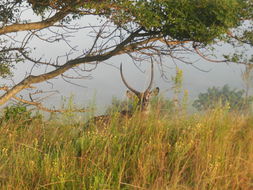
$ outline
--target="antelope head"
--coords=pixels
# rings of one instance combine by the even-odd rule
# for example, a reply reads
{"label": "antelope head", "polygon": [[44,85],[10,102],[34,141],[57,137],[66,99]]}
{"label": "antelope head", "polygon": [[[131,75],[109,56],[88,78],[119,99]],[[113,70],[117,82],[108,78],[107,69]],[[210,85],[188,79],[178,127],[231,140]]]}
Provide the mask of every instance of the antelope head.
{"label": "antelope head", "polygon": [[137,101],[137,106],[140,111],[148,114],[148,113],[150,110],[150,101],[151,97],[158,95],[159,91],[159,87],[157,87],[152,90],[151,89],[153,81],[154,75],[153,63],[151,63],[151,77],[150,82],[146,90],[143,92],[138,91],[131,87],[126,81],[123,75],[122,68],[122,63],[120,66],[120,72],[122,80],[125,85],[129,90],[126,91],[126,94],[128,98],[132,99],[135,97],[137,97],[138,103]]}

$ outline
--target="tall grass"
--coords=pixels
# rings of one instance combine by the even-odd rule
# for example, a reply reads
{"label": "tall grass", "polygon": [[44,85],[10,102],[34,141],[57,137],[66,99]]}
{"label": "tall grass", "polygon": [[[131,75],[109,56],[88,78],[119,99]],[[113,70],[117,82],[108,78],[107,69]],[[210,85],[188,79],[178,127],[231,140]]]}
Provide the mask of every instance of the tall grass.
{"label": "tall grass", "polygon": [[197,114],[189,116],[184,115],[179,117],[175,115],[169,115],[165,117],[160,117],[155,113],[148,118],[141,117],[137,114],[128,121],[123,121],[116,116],[105,130],[99,130],[95,127],[88,130],[84,128],[84,124],[64,124],[65,122],[54,121],[42,122],[38,120],[25,124],[21,121],[7,121],[2,123],[0,129],[0,189],[154,189],[185,190],[196,189],[249,190],[253,188],[253,117],[244,116],[218,108],[203,114]]}

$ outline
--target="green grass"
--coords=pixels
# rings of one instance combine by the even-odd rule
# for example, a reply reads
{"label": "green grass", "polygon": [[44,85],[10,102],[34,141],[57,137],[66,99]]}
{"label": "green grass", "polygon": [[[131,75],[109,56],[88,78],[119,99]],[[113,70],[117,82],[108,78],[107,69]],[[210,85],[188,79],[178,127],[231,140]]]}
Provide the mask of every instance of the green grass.
{"label": "green grass", "polygon": [[236,113],[229,113],[221,109],[216,109],[204,114],[197,114],[189,116],[181,116],[171,115],[161,118],[155,114],[147,118],[136,116],[130,120],[123,122],[115,118],[107,129],[102,131],[95,128],[88,130],[80,130],[84,124],[64,124],[69,122],[50,121],[46,122],[35,120],[31,123],[25,124],[16,120],[15,124],[11,121],[3,122],[0,128],[0,189],[112,189],[138,189],[201,190],[207,189],[228,190],[249,190],[253,188],[253,117],[240,115]]}

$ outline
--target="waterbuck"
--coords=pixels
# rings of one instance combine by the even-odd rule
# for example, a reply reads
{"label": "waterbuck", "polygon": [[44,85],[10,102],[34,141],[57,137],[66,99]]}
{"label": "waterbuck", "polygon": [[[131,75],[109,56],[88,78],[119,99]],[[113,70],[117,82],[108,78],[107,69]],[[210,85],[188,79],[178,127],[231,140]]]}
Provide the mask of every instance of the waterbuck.
{"label": "waterbuck", "polygon": [[[151,89],[154,77],[154,67],[152,62],[151,65],[151,76],[150,81],[148,86],[144,92],[141,92],[133,88],[127,83],[122,70],[122,63],[120,66],[120,70],[121,78],[123,82],[128,89],[126,92],[126,96],[131,99],[135,98],[137,101],[136,108],[131,110],[124,110],[117,112],[119,113],[119,117],[123,119],[128,119],[132,117],[135,112],[139,112],[142,116],[148,115],[151,110],[150,101],[151,97],[158,95],[159,91],[159,87],[157,87],[152,90]],[[96,116],[92,118],[87,122],[87,126],[93,125],[104,128],[111,121],[112,117],[111,115],[99,115],[101,116]]]}

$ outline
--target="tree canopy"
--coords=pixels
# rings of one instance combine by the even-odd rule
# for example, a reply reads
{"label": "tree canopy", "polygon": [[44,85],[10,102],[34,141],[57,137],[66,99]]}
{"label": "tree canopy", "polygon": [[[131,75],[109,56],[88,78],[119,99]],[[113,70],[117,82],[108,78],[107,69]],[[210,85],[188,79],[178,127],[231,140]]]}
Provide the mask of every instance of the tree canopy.
{"label": "tree canopy", "polygon": [[[253,0],[222,0],[218,1],[212,0],[154,0],[150,1],[142,0],[88,0],[84,1],[78,0],[1,0],[0,5],[0,74],[2,78],[11,76],[13,67],[20,62],[33,65],[31,70],[24,79],[11,86],[1,84],[2,95],[0,99],[0,106],[12,98],[43,108],[42,104],[31,97],[27,100],[16,96],[25,89],[33,89],[33,85],[60,76],[67,78],[64,73],[72,68],[86,74],[91,69],[81,69],[79,65],[98,64],[117,55],[127,54],[134,59],[144,59],[167,56],[189,64],[193,64],[182,59],[178,52],[194,53],[207,60],[217,62],[235,62],[245,64],[251,64],[253,59],[249,53],[235,51],[219,60],[214,60],[202,53],[204,48],[211,48],[217,43],[229,43],[233,48],[245,46],[252,49],[253,41],[252,23],[253,17]],[[69,37],[68,33],[74,35],[74,31],[82,30],[86,29],[93,32],[92,40],[93,44],[78,51],[74,57],[67,52],[65,61],[59,61],[59,55],[53,60],[48,61],[39,55],[33,55],[34,50],[31,43],[34,38],[49,44],[61,41],[68,43]],[[82,25],[81,21],[90,16],[101,18],[100,25],[93,26],[88,24]],[[39,73],[33,69],[44,66],[50,67],[49,71]],[[71,46],[70,51],[77,51]],[[73,25],[75,21],[79,25]]]}

